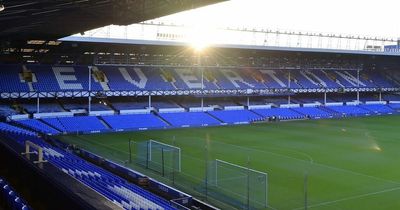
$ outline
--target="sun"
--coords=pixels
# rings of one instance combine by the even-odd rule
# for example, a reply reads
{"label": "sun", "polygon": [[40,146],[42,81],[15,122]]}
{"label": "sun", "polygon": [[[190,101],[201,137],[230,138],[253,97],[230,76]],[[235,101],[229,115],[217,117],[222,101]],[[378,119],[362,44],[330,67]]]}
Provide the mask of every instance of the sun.
{"label": "sun", "polygon": [[189,27],[187,30],[187,41],[190,47],[194,49],[197,52],[201,52],[216,42],[216,40],[215,39],[219,36],[214,32],[216,31],[208,26],[202,25],[196,25],[198,26]]}
{"label": "sun", "polygon": [[190,43],[191,47],[197,52],[199,53],[206,49],[209,45],[208,43],[200,41],[198,41]]}

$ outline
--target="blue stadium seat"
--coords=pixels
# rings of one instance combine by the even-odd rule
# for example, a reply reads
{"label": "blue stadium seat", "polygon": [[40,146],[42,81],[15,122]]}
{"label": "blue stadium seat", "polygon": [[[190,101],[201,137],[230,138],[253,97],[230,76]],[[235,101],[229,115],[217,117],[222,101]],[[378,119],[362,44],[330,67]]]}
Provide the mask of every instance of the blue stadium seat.
{"label": "blue stadium seat", "polygon": [[392,103],[388,104],[388,106],[395,110],[400,110],[400,103]]}
{"label": "blue stadium seat", "polygon": [[22,72],[22,66],[20,65],[0,65],[0,92],[30,92],[29,87],[27,83],[23,83],[20,79],[18,74]]}
{"label": "blue stadium seat", "polygon": [[17,192],[9,185],[9,183],[2,178],[0,178],[0,187],[1,195],[2,199],[1,200],[5,201],[6,207],[13,210],[27,210],[31,209],[27,204],[27,202],[19,196]]}
{"label": "blue stadium seat", "polygon": [[363,105],[359,105],[359,107],[372,112],[377,113],[385,114],[394,113],[394,110],[388,106],[387,105],[379,104],[365,104]]}
{"label": "blue stadium seat", "polygon": [[263,117],[252,112],[248,110],[225,110],[223,111],[210,111],[209,113],[222,121],[226,123],[235,124],[245,123],[249,123],[253,121],[261,120]]}
{"label": "blue stadium seat", "polygon": [[9,105],[0,105],[0,116],[9,116],[18,114],[18,112],[10,107]]}
{"label": "blue stadium seat", "polygon": [[269,118],[274,117],[280,120],[285,120],[302,119],[306,117],[302,114],[296,112],[288,108],[272,108],[270,109],[258,109],[252,110],[256,113],[266,118]]}
{"label": "blue stadium seat", "polygon": [[131,115],[119,115],[103,116],[102,119],[115,130],[133,130],[138,129],[159,128],[165,127],[168,125],[167,124],[153,114],[135,114]]}
{"label": "blue stadium seat", "polygon": [[326,107],[326,108],[331,110],[342,115],[351,116],[366,116],[364,115],[372,114],[372,112],[361,108],[358,106],[348,105],[350,106],[330,106]]}
{"label": "blue stadium seat", "polygon": [[60,134],[60,131],[59,131],[48,125],[44,123],[39,120],[35,119],[29,119],[25,120],[20,120],[15,122],[25,126],[35,130],[36,131],[42,133],[53,135]]}
{"label": "blue stadium seat", "polygon": [[78,117],[66,117],[50,118],[46,118],[42,120],[46,122],[46,123],[63,132],[73,133],[74,132],[89,132],[104,131],[109,129],[103,124],[101,122],[96,116],[80,116]]}
{"label": "blue stadium seat", "polygon": [[182,112],[178,113],[163,113],[159,115],[174,126],[178,127],[185,126],[192,126],[213,125],[218,125],[222,123],[220,122],[206,113],[202,112]]}
{"label": "blue stadium seat", "polygon": [[[194,83],[200,84],[201,78],[198,69],[190,69],[181,67],[169,68],[147,67],[117,66],[102,66],[100,65],[96,67],[105,74],[107,81],[107,88],[114,91],[143,90],[179,90],[200,89],[199,85],[191,85]],[[37,77],[37,82],[32,82],[33,90],[30,90],[28,84],[21,81],[18,74],[22,71],[22,65],[0,65],[0,70],[3,69],[6,71],[0,71],[0,92],[18,92],[41,91],[45,92],[62,91],[89,90],[88,73],[88,66],[70,66],[28,65],[26,66]],[[371,71],[364,71],[359,83],[354,81],[357,78],[356,71],[346,71],[301,70],[292,72],[291,76],[292,80],[290,87],[294,89],[335,88],[349,88],[356,87],[360,84],[361,88],[385,88],[396,87],[396,85],[383,76],[383,72]],[[245,90],[250,88],[254,89],[277,88],[288,88],[288,71],[280,70],[270,70],[247,69],[235,68],[231,69],[223,68],[217,68],[215,69],[205,69],[204,73],[212,75],[213,81],[204,80],[204,88],[209,90],[224,89],[235,90],[240,89]],[[101,91],[105,89],[96,81],[91,77],[91,90]],[[170,81],[166,81],[165,74],[168,75]],[[189,79],[185,80],[185,74]]]}
{"label": "blue stadium seat", "polygon": [[34,132],[29,131],[6,123],[0,122],[0,132],[4,132],[16,134],[27,136],[35,136],[38,135]]}
{"label": "blue stadium seat", "polygon": [[[64,172],[77,179],[84,184],[106,197],[119,206],[124,209],[130,210],[133,209],[154,209],[175,210],[175,208],[170,205],[168,201],[149,192],[105,170],[82,159],[75,155],[50,145],[46,143],[41,139],[33,136],[29,137],[9,131],[0,130],[3,133],[11,135],[15,141],[23,145],[26,140],[28,140],[42,147],[44,152],[44,158]],[[4,181],[0,181],[2,186],[3,195],[10,201],[14,201],[13,205],[26,209],[27,208],[24,202],[20,199],[15,199],[18,197],[8,185],[4,185]]]}
{"label": "blue stadium seat", "polygon": [[[61,112],[65,112],[64,111],[60,105],[56,103],[43,103],[39,105],[39,111],[42,113]],[[34,104],[22,104],[22,107],[29,113],[36,113],[37,111],[37,105],[36,103]]]}
{"label": "blue stadium seat", "polygon": [[293,110],[303,115],[314,119],[319,118],[328,118],[332,116],[331,114],[317,107],[299,107],[295,108],[290,108]]}

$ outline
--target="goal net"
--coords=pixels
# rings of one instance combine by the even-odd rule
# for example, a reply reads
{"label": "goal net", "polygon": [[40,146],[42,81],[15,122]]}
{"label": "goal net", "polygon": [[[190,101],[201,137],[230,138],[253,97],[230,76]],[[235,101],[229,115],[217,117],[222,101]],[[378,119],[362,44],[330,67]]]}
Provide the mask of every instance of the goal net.
{"label": "goal net", "polygon": [[208,166],[206,186],[209,195],[219,200],[224,201],[240,209],[262,209],[267,207],[267,199],[268,177],[267,173],[262,172],[221,160],[215,159],[217,160],[211,162]]}
{"label": "goal net", "polygon": [[177,172],[181,172],[181,149],[178,147],[160,142],[153,140],[147,140],[149,141],[138,142],[136,145],[136,159],[137,163],[147,168],[157,172],[165,176]]}

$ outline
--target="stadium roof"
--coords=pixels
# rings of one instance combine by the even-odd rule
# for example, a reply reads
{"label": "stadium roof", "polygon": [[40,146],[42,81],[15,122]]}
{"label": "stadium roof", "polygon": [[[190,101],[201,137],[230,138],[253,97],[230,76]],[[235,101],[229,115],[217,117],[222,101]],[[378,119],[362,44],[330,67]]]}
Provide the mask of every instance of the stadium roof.
{"label": "stadium roof", "polygon": [[3,4],[5,9],[0,12],[0,38],[4,40],[29,39],[55,39],[82,32],[92,29],[112,24],[119,25],[125,25],[139,22],[178,12],[203,6],[224,1],[226,0],[72,0],[42,0],[38,1],[26,0],[0,0],[0,4]]}
{"label": "stadium roof", "polygon": [[[360,55],[371,55],[394,56],[399,57],[400,55],[398,52],[375,51],[357,50],[331,49],[323,48],[316,48],[294,47],[268,46],[253,45],[233,44],[213,44],[208,47],[217,48],[237,49],[252,50],[276,51],[289,52],[317,53],[349,54]],[[169,46],[186,47],[191,44],[183,42],[177,41],[172,41],[150,40],[126,39],[105,38],[85,37],[71,36],[60,39],[60,41],[68,42],[85,43],[97,43],[114,44],[135,45]]]}
{"label": "stadium roof", "polygon": [[[164,65],[164,62],[175,62],[179,63],[181,58],[191,59],[195,57],[196,50],[184,43],[160,41],[136,40],[112,40],[101,38],[92,38],[86,41],[81,37],[68,37],[69,41],[64,40],[56,43],[35,41],[16,44],[11,48],[4,48],[3,54],[0,58],[0,63],[30,63],[53,64],[84,64],[103,63],[126,64],[135,64],[140,63],[154,65]],[[381,68],[391,68],[394,62],[397,67],[399,62],[398,55],[392,55],[388,53],[381,53],[333,50],[272,47],[264,46],[214,45],[203,50],[202,54],[206,59],[215,60],[227,63],[236,63],[236,59],[231,58],[243,58],[244,66],[253,57],[278,57],[283,59],[287,58],[306,62],[311,59],[324,60],[338,59],[343,60],[350,60],[363,63],[367,66],[375,65]],[[73,38],[79,38],[79,40],[70,40]]]}

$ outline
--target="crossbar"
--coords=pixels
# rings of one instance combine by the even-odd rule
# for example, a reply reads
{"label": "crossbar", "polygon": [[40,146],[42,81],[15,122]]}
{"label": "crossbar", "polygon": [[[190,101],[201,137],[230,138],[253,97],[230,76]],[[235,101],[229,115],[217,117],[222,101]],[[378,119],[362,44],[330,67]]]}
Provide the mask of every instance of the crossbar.
{"label": "crossbar", "polygon": [[264,172],[262,172],[252,169],[248,168],[235,164],[228,162],[218,159],[217,159],[214,161],[219,162],[232,166],[240,168],[244,170],[248,170],[253,172],[262,174],[267,176],[268,174]]}

